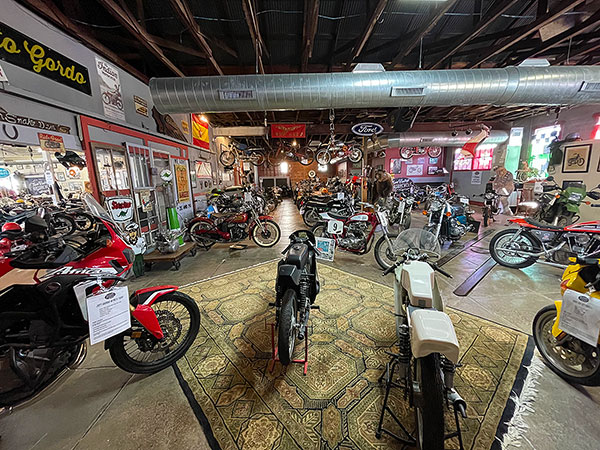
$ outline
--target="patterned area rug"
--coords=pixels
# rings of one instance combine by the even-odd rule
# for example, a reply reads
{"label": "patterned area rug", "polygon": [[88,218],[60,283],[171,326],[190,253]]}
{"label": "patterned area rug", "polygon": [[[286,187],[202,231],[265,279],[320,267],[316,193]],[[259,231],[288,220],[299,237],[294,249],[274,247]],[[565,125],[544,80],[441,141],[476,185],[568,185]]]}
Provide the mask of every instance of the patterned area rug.
{"label": "patterned area rug", "polygon": [[[270,322],[274,319],[274,308],[267,305],[274,300],[275,263],[267,263],[193,285],[183,290],[196,299],[203,313],[201,330],[195,343],[177,366],[200,408],[209,441],[213,447],[224,449],[375,449],[402,448],[398,443],[387,437],[376,439],[375,433],[385,391],[378,380],[389,358],[384,351],[395,350],[395,334],[393,310],[393,289],[323,264],[319,266],[322,290],[316,301],[321,307],[311,313],[308,375],[303,377],[301,364],[293,364],[284,371],[278,362],[271,374],[268,369],[271,352]],[[528,337],[524,334],[465,313],[449,309],[461,346],[461,365],[455,376],[455,387],[467,402],[469,418],[462,421],[464,444],[467,449],[490,449],[527,345]],[[391,392],[391,406],[409,430],[414,430],[414,413],[400,392]],[[392,431],[400,431],[389,419],[385,425]],[[458,448],[458,442],[447,441],[447,448]],[[304,346],[297,345],[298,358]]]}

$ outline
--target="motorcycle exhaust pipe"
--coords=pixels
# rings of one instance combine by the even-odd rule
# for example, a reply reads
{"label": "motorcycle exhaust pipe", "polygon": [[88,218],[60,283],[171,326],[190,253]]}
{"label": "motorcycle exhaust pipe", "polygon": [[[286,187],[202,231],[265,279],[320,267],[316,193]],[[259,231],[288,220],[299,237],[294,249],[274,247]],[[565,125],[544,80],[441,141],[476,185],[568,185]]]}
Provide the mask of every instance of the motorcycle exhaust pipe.
{"label": "motorcycle exhaust pipe", "polygon": [[457,393],[455,389],[447,389],[447,400],[462,417],[463,418],[467,418],[466,409],[467,405],[463,398]]}
{"label": "motorcycle exhaust pipe", "polygon": [[539,252],[530,252],[522,250],[518,250],[507,248],[501,247],[496,250],[498,250],[506,252],[518,253],[519,255],[535,257],[539,257],[545,255],[545,251]]}

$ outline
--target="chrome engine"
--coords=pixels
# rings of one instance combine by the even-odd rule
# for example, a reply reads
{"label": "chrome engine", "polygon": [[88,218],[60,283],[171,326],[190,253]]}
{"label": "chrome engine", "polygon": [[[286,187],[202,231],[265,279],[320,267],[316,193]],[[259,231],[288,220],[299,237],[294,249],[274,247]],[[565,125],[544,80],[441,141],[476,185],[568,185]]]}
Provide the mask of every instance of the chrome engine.
{"label": "chrome engine", "polygon": [[369,222],[359,221],[353,221],[348,223],[346,227],[345,236],[339,239],[340,246],[350,249],[355,250],[359,250],[366,246],[367,240],[367,235],[366,231],[369,226]]}

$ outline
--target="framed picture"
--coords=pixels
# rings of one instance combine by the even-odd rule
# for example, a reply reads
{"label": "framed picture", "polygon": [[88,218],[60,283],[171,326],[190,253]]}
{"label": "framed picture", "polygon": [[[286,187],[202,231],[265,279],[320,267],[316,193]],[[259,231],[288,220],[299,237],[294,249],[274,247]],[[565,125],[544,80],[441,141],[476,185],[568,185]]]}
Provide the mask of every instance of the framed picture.
{"label": "framed picture", "polygon": [[407,166],[406,175],[409,176],[419,176],[423,175],[423,165],[411,164]]}
{"label": "framed picture", "polygon": [[562,169],[563,173],[584,173],[588,172],[590,162],[591,144],[584,145],[574,145],[565,147],[563,163]]}
{"label": "framed picture", "polygon": [[55,172],[56,177],[57,181],[61,182],[66,180],[65,173],[63,172]]}
{"label": "framed picture", "polygon": [[399,174],[401,173],[402,165],[402,159],[391,159],[390,162],[390,172],[393,174]]}
{"label": "framed picture", "polygon": [[434,166],[429,166],[427,171],[428,175],[435,175],[437,173],[438,167]]}

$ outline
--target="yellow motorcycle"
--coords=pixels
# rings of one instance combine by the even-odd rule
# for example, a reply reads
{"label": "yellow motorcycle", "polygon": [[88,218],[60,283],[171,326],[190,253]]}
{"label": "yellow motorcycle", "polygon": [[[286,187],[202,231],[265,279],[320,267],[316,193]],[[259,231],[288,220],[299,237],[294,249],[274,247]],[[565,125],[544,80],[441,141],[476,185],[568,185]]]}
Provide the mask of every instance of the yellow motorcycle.
{"label": "yellow motorcycle", "polygon": [[[593,325],[598,315],[595,311],[600,300],[600,260],[596,258],[571,258],[571,263],[562,275],[561,290],[563,298],[541,309],[533,320],[533,334],[536,346],[550,369],[569,382],[592,386],[600,386],[600,342],[597,329]],[[559,328],[559,323],[562,327],[571,329],[571,334]],[[566,301],[569,302],[567,315]],[[564,315],[561,321],[561,309]]]}

